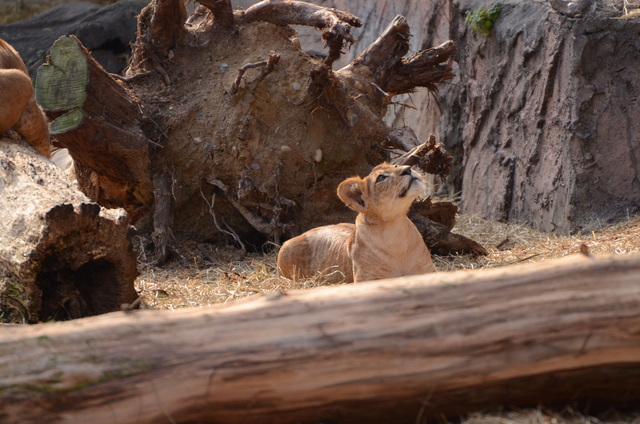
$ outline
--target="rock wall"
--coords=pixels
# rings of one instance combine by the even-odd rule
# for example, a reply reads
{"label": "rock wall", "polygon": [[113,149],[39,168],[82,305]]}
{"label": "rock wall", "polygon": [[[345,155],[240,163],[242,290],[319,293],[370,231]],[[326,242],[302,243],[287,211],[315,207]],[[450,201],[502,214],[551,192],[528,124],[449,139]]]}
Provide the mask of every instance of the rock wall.
{"label": "rock wall", "polygon": [[472,34],[463,23],[465,10],[476,9],[483,1],[460,0],[452,27],[459,31],[451,36],[459,40],[460,84],[448,90],[442,116],[441,137],[449,143],[461,145],[464,155],[461,182],[462,191],[461,210],[465,213],[479,213],[486,218],[528,223],[547,231],[566,233],[624,217],[637,212],[640,205],[640,182],[638,178],[638,162],[640,150],[638,91],[634,84],[640,77],[640,70],[637,65],[640,54],[640,21],[618,19],[600,7],[595,7],[582,18],[568,18],[542,2],[501,2],[502,12],[489,37]]}

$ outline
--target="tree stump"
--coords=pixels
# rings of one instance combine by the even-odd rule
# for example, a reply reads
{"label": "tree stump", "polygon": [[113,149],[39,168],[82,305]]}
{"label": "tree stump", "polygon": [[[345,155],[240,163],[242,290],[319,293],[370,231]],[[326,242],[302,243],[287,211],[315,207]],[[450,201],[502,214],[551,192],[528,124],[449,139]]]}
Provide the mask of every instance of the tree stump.
{"label": "tree stump", "polygon": [[133,302],[137,297],[133,284],[137,275],[136,260],[128,234],[129,228],[126,212],[119,210],[107,210],[91,202],[70,183],[53,164],[22,145],[10,142],[5,138],[0,143],[0,250],[0,321],[35,323],[34,322],[78,318],[118,310],[123,303]]}

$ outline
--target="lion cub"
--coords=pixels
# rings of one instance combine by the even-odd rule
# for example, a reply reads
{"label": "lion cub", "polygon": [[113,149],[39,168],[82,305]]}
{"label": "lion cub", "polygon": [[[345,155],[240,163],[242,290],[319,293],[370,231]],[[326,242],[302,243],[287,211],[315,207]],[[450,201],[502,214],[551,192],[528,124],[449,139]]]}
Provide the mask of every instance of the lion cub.
{"label": "lion cub", "polygon": [[378,166],[365,178],[353,177],[341,182],[337,191],[340,198],[348,207],[358,212],[355,225],[346,223],[315,228],[284,243],[278,255],[278,268],[281,275],[293,280],[325,273],[329,282],[357,282],[433,272],[435,268],[429,251],[416,227],[407,216],[410,205],[425,188],[424,181],[408,166],[389,165],[385,163]]}
{"label": "lion cub", "polygon": [[33,87],[24,63],[13,47],[0,38],[0,134],[13,128],[40,153],[46,157],[50,157],[50,136],[47,121],[41,109],[36,102]]}

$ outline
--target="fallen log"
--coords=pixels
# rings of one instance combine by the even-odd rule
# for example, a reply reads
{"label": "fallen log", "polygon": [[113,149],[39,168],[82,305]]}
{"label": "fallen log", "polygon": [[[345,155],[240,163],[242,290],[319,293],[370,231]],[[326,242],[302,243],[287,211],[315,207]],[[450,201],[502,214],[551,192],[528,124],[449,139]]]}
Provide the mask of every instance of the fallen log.
{"label": "fallen log", "polygon": [[554,401],[566,403],[580,400],[612,406],[637,405],[640,392],[640,255],[597,257],[579,255],[555,261],[486,270],[444,273],[270,295],[225,306],[181,310],[121,312],[74,321],[4,329],[0,341],[0,418],[25,423],[79,422],[158,423],[172,422],[249,423],[339,422],[344,423],[420,423],[430,417],[452,416],[495,405],[534,405]]}
{"label": "fallen log", "polygon": [[127,216],[122,210],[107,210],[90,201],[50,162],[21,144],[10,144],[6,138],[0,141],[0,233],[0,322],[33,322],[70,319],[118,310],[122,304],[131,302],[137,298],[133,285],[136,275],[136,260],[128,234],[129,228]]}

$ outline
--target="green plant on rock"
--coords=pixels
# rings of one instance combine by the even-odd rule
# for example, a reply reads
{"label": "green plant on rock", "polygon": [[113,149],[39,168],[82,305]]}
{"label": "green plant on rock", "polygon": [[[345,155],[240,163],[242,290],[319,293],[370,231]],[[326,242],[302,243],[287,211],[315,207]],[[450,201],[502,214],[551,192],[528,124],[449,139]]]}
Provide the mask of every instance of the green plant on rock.
{"label": "green plant on rock", "polygon": [[485,7],[481,7],[473,11],[469,9],[466,13],[465,24],[467,24],[474,33],[478,33],[486,37],[490,35],[491,29],[500,14],[501,8],[498,6],[494,6],[487,10]]}

